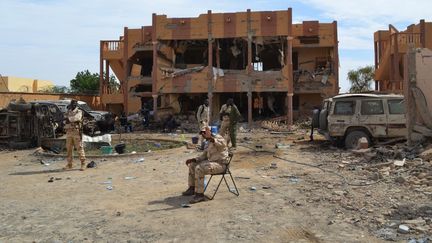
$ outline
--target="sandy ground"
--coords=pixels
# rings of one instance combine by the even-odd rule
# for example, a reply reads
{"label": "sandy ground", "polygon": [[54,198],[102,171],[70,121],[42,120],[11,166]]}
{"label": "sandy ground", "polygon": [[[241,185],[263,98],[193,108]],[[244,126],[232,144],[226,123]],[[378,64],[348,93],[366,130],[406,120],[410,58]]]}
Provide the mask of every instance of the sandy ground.
{"label": "sandy ground", "polygon": [[[395,187],[393,183],[377,183],[370,186],[356,187],[344,186],[340,177],[316,168],[286,162],[273,158],[273,152],[280,156],[291,160],[336,170],[340,158],[337,151],[328,156],[318,145],[300,141],[295,143],[300,135],[271,135],[267,132],[252,134],[243,133],[239,135],[241,144],[253,148],[260,143],[267,152],[255,151],[243,146],[236,150],[231,169],[240,192],[239,197],[229,193],[223,183],[214,200],[192,205],[189,209],[180,206],[192,198],[181,196],[181,192],[187,188],[187,167],[183,164],[186,159],[196,156],[199,152],[182,148],[149,153],[142,156],[102,159],[87,159],[97,161],[99,167],[81,172],[77,170],[61,171],[66,161],[52,158],[42,158],[51,165],[41,165],[40,158],[33,155],[34,150],[0,152],[0,242],[298,242],[382,242],[375,231],[388,222],[385,215],[397,205],[405,203],[430,204],[430,196],[407,188]],[[338,172],[350,178],[366,176],[356,171],[344,170]],[[293,145],[289,148],[275,150],[273,145],[278,142]],[[396,241],[405,242],[409,236],[397,234],[393,227]],[[112,181],[112,190],[107,189],[107,181]],[[269,168],[271,163],[276,163],[278,168]],[[47,182],[51,177],[58,178],[51,183]],[[145,158],[144,162],[136,163],[141,157]],[[324,157],[333,159],[325,162]],[[124,177],[137,177],[130,180]],[[212,180],[211,186],[216,186]]]}

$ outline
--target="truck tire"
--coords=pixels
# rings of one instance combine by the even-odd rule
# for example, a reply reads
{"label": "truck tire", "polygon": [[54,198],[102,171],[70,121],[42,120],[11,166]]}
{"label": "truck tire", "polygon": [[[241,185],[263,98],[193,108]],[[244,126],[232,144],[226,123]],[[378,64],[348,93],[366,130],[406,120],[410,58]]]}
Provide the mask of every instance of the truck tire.
{"label": "truck tire", "polygon": [[323,111],[322,109],[319,115],[319,129],[323,130],[327,130],[328,124],[327,118],[328,114],[328,110],[327,109],[323,109]]}
{"label": "truck tire", "polygon": [[312,119],[312,127],[317,128],[319,128],[320,120],[319,122],[320,118],[320,111],[319,109],[315,109],[313,110]]}
{"label": "truck tire", "polygon": [[22,103],[10,102],[8,106],[8,109],[11,111],[15,111],[22,112],[30,110],[32,105],[29,103]]}
{"label": "truck tire", "polygon": [[350,149],[356,149],[358,145],[358,140],[363,137],[365,137],[368,141],[369,145],[371,142],[370,137],[364,132],[359,130],[355,130],[348,133],[345,138],[345,148]]}

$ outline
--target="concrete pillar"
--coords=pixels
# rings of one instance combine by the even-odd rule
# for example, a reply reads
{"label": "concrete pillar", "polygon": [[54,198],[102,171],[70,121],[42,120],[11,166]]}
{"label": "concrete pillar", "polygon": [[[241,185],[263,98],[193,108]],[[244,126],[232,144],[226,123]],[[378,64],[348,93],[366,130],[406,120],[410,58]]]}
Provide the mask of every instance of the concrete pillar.
{"label": "concrete pillar", "polygon": [[158,95],[156,94],[154,94],[152,95],[153,99],[153,106],[154,120],[158,120],[157,111],[157,107]]}
{"label": "concrete pillar", "polygon": [[212,114],[213,110],[212,106],[213,108],[212,104],[213,106],[213,93],[211,92],[208,93],[209,107],[209,125],[210,125],[212,121],[212,116],[213,118]]}
{"label": "concrete pillar", "polygon": [[252,127],[252,118],[253,120],[252,113],[252,92],[250,91],[247,92],[248,102],[248,126],[250,130]]}
{"label": "concrete pillar", "polygon": [[287,57],[286,64],[288,68],[288,74],[289,72],[288,79],[288,89],[286,105],[287,105],[287,118],[286,122],[290,127],[293,123],[293,110],[292,103],[293,105],[292,98],[294,93],[293,76],[292,52],[292,45],[293,37],[287,37]]}
{"label": "concrete pillar", "polygon": [[[99,82],[99,94],[101,97],[104,92],[104,87],[103,70],[103,43],[104,42],[100,41],[100,65]],[[103,99],[102,100],[103,102]]]}
{"label": "concrete pillar", "polygon": [[293,93],[287,93],[287,98],[286,103],[287,101],[287,123],[289,126],[293,125]]}

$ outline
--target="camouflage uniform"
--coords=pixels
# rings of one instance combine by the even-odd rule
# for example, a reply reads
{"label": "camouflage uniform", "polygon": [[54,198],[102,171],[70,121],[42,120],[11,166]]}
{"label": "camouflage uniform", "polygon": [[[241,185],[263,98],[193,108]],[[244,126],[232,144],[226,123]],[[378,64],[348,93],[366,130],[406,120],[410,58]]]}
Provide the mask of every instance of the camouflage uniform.
{"label": "camouflage uniform", "polygon": [[220,114],[222,115],[222,119],[221,128],[219,134],[220,134],[225,137],[227,144],[228,145],[231,141],[232,147],[236,147],[237,125],[237,123],[241,115],[238,109],[235,105],[227,106],[229,105],[225,104],[221,107]]}
{"label": "camouflage uniform", "polygon": [[220,173],[224,171],[226,167],[226,163],[228,162],[228,148],[225,139],[220,135],[214,135],[214,143],[210,142],[208,147],[202,154],[202,155],[196,158],[196,162],[189,163],[189,174],[188,183],[189,187],[195,187],[195,193],[204,193],[204,175],[215,174]]}
{"label": "camouflage uniform", "polygon": [[72,167],[73,154],[73,150],[74,146],[77,149],[81,163],[82,170],[85,163],[85,155],[82,142],[82,134],[81,130],[83,115],[82,111],[78,107],[73,110],[68,110],[65,115],[69,122],[65,124],[66,136],[67,158],[67,167],[70,168]]}
{"label": "camouflage uniform", "polygon": [[203,127],[208,126],[209,120],[209,107],[205,105],[200,105],[202,106],[199,106],[196,116],[197,119],[199,124],[199,128],[201,129]]}

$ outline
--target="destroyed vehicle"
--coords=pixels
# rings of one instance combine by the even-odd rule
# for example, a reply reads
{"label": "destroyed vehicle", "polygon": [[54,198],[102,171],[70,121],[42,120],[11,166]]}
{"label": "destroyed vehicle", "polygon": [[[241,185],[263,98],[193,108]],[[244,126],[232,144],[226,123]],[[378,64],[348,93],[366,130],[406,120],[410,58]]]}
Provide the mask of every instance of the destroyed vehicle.
{"label": "destroyed vehicle", "polygon": [[[88,135],[93,135],[99,132],[104,133],[108,133],[114,129],[114,117],[112,113],[104,111],[95,111],[90,108],[86,103],[82,101],[78,101],[78,106],[83,112],[84,117],[83,126],[83,132]],[[30,103],[37,104],[44,106],[49,106],[54,105],[57,107],[60,114],[56,114],[56,116],[61,116],[61,120],[63,120],[64,116],[71,101],[72,100],[53,100],[55,101],[47,100],[43,100],[39,101],[33,101]]]}
{"label": "destroyed vehicle", "polygon": [[312,125],[320,129],[317,130],[328,139],[345,145],[347,149],[357,148],[359,139],[365,137],[370,144],[376,140],[381,139],[401,137],[405,137],[407,133],[405,111],[404,97],[402,95],[388,94],[341,94],[324,100],[321,110],[315,110],[313,116]]}
{"label": "destroyed vehicle", "polygon": [[7,109],[0,110],[0,143],[5,144],[12,148],[17,149],[29,148],[30,147],[40,145],[41,139],[46,138],[56,138],[56,129],[63,123],[55,121],[57,118],[53,114],[58,111],[58,108],[50,106],[41,106],[37,104],[33,104],[20,102],[11,102]]}

